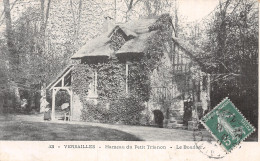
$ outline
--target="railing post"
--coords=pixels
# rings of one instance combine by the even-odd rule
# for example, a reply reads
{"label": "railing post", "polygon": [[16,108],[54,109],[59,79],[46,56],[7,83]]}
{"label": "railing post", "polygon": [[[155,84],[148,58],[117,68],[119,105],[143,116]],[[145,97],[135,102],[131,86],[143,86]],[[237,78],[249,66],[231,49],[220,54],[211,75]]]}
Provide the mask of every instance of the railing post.
{"label": "railing post", "polygon": [[128,94],[128,62],[126,62],[126,94]]}
{"label": "railing post", "polygon": [[52,115],[51,119],[54,120],[55,120],[55,101],[56,93],[56,89],[51,89],[53,90],[52,93]]}

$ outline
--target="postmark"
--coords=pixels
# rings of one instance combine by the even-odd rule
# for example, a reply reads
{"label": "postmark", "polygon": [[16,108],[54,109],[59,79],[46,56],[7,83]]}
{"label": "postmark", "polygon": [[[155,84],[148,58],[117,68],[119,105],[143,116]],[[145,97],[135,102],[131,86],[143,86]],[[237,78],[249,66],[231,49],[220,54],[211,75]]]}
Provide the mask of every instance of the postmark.
{"label": "postmark", "polygon": [[212,135],[226,152],[230,152],[236,147],[251,134],[255,131],[255,129],[246,119],[230,100],[226,98],[221,102],[211,111],[200,120],[200,121],[205,127]]}
{"label": "postmark", "polygon": [[216,142],[214,138],[207,137],[206,138],[204,133],[203,135],[203,130],[199,130],[194,130],[193,134],[195,146],[196,146],[198,150],[209,158],[220,159],[225,157],[227,153],[219,146],[217,140]]}

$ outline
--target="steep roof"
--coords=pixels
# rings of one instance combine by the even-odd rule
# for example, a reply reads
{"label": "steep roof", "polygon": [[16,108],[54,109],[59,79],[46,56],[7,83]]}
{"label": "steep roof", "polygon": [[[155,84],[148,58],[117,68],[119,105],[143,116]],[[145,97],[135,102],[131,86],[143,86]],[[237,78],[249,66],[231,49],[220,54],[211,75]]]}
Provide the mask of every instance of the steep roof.
{"label": "steep roof", "polygon": [[64,75],[65,74],[71,71],[73,67],[73,65],[70,65],[68,66],[58,74],[46,88],[47,89],[49,89],[53,87],[56,83],[60,81],[60,80]]}
{"label": "steep roof", "polygon": [[149,32],[149,27],[153,25],[156,21],[158,19],[138,19],[140,20],[130,21],[124,24],[119,25],[120,27],[129,29],[130,30],[133,32],[137,33],[138,34],[146,33]]}
{"label": "steep roof", "polygon": [[111,48],[110,50],[109,43],[110,39],[109,36],[110,32],[107,32],[89,41],[79,50],[71,57],[72,59],[81,58],[87,56],[108,56],[108,57],[114,52]]}
{"label": "steep roof", "polygon": [[139,35],[139,36],[132,39],[126,42],[116,53],[116,54],[127,53],[143,53],[146,49],[148,45],[148,39],[154,35],[155,35],[156,31],[153,31],[145,33]]}
{"label": "steep roof", "polygon": [[121,29],[127,37],[129,37],[128,41],[116,52],[116,54],[125,53],[138,52],[143,52],[146,44],[145,43],[148,38],[156,32],[151,32],[149,31],[149,27],[155,23],[157,19],[141,19],[143,20],[130,21],[126,23],[122,24],[116,24],[112,29],[89,41],[76,52],[71,58],[72,59],[77,59],[85,57],[100,56],[104,56],[109,57],[114,53],[115,53],[113,49],[110,46],[110,38],[111,34],[116,30],[114,29]]}
{"label": "steep roof", "polygon": [[[107,32],[102,34],[99,36],[89,41],[78,51],[70,58],[75,59],[79,59],[85,57],[101,56],[110,57],[114,54],[118,55],[123,53],[127,54],[134,53],[144,53],[148,46],[148,39],[152,37],[157,33],[157,29],[160,28],[160,23],[164,23],[169,20],[172,26],[171,18],[167,13],[156,18],[148,19],[143,19],[132,21],[122,24],[117,24]],[[111,36],[117,29],[121,30],[126,37],[126,41],[116,52],[112,49],[110,45],[111,40]],[[174,41],[193,58],[195,58],[196,53],[201,53],[200,49],[195,48],[191,45],[182,39],[173,37],[173,41]]]}

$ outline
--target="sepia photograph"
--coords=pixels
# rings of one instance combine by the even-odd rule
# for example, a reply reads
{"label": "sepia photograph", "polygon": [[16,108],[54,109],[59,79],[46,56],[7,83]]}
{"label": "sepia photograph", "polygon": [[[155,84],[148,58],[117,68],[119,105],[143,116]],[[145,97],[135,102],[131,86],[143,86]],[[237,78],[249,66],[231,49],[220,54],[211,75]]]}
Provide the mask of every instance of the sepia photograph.
{"label": "sepia photograph", "polygon": [[[217,141],[211,133],[225,131],[232,136],[232,141],[258,142],[258,77],[259,2],[255,0],[101,0],[1,0],[0,5],[0,142],[5,141],[182,141],[207,140]],[[217,135],[224,144],[229,136]],[[227,103],[221,104],[225,99],[229,100],[230,106],[224,107]],[[217,108],[227,110],[220,114]],[[247,132],[248,128],[255,131]]]}

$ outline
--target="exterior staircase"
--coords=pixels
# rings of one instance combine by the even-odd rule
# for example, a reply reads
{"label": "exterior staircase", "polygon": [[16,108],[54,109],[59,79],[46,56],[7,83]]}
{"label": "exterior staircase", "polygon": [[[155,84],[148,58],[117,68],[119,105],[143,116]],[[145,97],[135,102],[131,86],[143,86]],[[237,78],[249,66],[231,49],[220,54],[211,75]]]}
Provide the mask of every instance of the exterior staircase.
{"label": "exterior staircase", "polygon": [[166,119],[165,127],[167,128],[178,129],[188,129],[186,128],[188,127],[184,126],[183,121],[183,115],[180,111],[179,113],[179,110],[176,110],[172,112],[170,117],[167,121]]}
{"label": "exterior staircase", "polygon": [[[169,108],[169,118],[167,119],[164,117],[165,118],[164,121],[164,128],[181,129],[187,129],[188,127],[183,125],[183,107],[181,107],[173,103],[180,101],[180,100],[173,97],[172,90],[171,90],[166,87],[154,87],[152,93],[152,97],[153,102],[157,102],[159,104],[163,104],[163,102],[171,102],[171,104]],[[165,109],[161,111],[163,111],[164,115],[165,116],[166,116]],[[163,106],[162,108],[164,108]]]}

